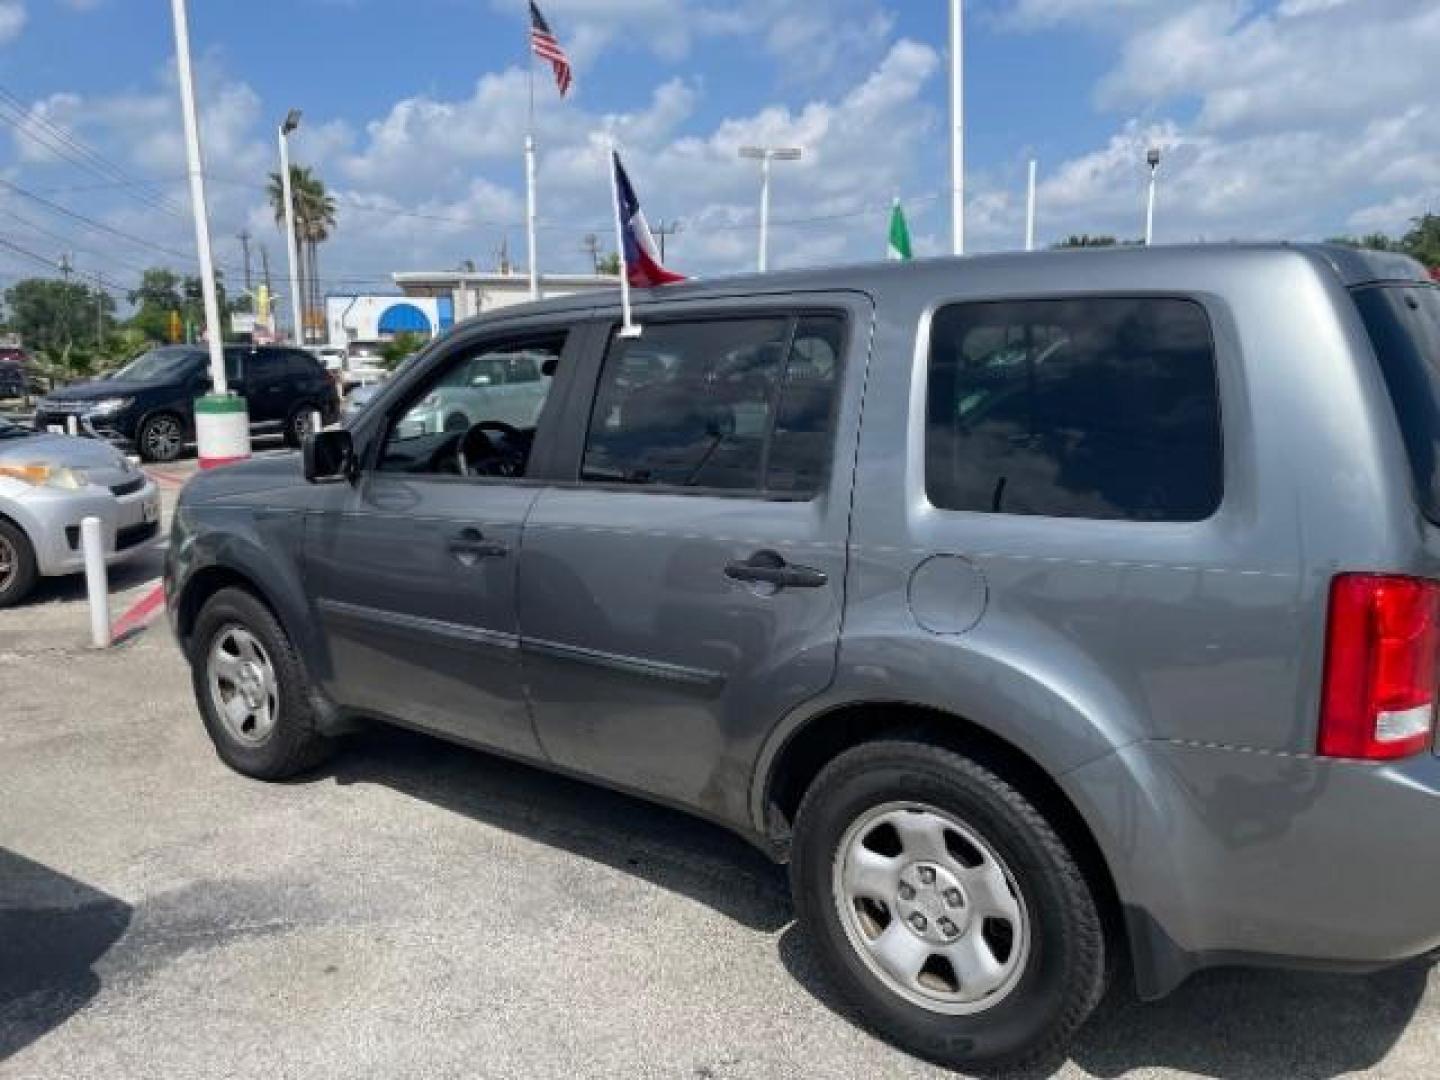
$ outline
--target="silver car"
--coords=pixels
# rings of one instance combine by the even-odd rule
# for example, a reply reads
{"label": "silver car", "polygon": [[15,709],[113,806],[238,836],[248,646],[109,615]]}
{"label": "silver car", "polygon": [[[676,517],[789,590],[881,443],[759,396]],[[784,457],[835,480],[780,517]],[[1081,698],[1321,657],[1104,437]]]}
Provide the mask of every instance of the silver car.
{"label": "silver car", "polygon": [[114,562],[128,558],[157,536],[160,526],[158,489],[145,473],[109,444],[96,440],[38,433],[0,419],[0,608],[16,605],[30,593],[40,577],[70,574],[84,569],[79,529],[84,518],[97,516],[102,523],[107,561]]}
{"label": "silver car", "polygon": [[408,435],[419,436],[447,432],[464,432],[480,421],[502,422],[516,428],[531,428],[536,424],[550,385],[543,371],[546,357],[536,352],[477,355],[454,370],[410,410],[400,426]]}

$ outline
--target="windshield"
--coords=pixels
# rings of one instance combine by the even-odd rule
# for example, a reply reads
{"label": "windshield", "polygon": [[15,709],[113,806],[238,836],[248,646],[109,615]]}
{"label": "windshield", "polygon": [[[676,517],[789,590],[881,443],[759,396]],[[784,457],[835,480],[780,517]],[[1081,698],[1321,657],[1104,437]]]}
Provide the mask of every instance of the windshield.
{"label": "windshield", "polygon": [[1422,511],[1431,521],[1440,524],[1440,286],[1415,285],[1374,287],[1357,290],[1354,297],[1370,336],[1399,421]]}
{"label": "windshield", "polygon": [[152,350],[138,357],[114,373],[111,377],[117,381],[143,382],[165,380],[179,374],[202,355],[191,349],[183,347],[166,347]]}

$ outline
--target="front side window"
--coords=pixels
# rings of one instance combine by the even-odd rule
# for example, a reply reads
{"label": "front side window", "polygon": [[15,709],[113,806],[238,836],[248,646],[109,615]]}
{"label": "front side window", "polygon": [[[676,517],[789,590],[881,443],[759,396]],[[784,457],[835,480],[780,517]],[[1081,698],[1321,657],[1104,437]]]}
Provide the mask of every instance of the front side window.
{"label": "front side window", "polygon": [[926,421],[926,483],[929,500],[939,508],[991,513],[1135,521],[1198,521],[1213,515],[1221,499],[1223,459],[1216,363],[1208,320],[1201,306],[1188,300],[1151,298],[1089,298],[1083,299],[956,304],[938,311],[932,326]]}
{"label": "front side window", "polygon": [[844,320],[840,315],[822,314],[647,324],[641,339],[611,338],[593,407],[582,469],[582,480],[642,486],[744,492],[799,498],[815,496],[828,475],[833,411],[844,341]]}
{"label": "front side window", "polygon": [[511,478],[526,477],[537,427],[565,346],[565,334],[465,349],[450,357],[416,394],[389,428],[378,466],[381,472]]}

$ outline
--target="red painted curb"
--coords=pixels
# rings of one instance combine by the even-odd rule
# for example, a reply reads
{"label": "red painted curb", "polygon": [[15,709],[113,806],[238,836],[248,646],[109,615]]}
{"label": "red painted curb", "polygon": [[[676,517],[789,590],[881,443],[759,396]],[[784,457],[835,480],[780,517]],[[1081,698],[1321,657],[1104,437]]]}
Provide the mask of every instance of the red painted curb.
{"label": "red painted curb", "polygon": [[236,456],[213,458],[207,458],[203,457],[199,458],[199,466],[202,470],[206,470],[216,468],[249,460],[249,455]]}
{"label": "red painted curb", "polygon": [[149,624],[164,609],[165,597],[163,583],[158,581],[111,625],[111,641],[117,641],[129,634]]}

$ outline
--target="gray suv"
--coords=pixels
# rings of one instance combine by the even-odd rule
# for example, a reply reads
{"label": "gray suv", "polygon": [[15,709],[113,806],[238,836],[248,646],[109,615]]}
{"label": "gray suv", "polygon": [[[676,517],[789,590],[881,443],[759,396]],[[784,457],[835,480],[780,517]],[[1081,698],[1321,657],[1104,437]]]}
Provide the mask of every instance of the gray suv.
{"label": "gray suv", "polygon": [[[796,911],[849,1012],[919,1056],[975,1070],[1014,1069],[1058,1054],[1099,1000],[1113,971],[1131,971],[1140,996],[1155,999],[1204,966],[1238,963],[1377,968],[1440,946],[1440,759],[1433,748],[1440,641],[1440,290],[1408,259],[1325,247],[1266,245],[1054,253],[837,269],[682,286],[639,295],[640,337],[619,334],[615,298],[580,296],[483,317],[438,340],[346,428],[312,435],[301,459],[268,459],[195,477],[182,494],[166,571],[171,620],[192,665],[199,710],[221,758],[246,775],[277,780],[313,767],[361,720],[392,720],[684,808],[738,832],[790,866]],[[463,430],[405,423],[421,403],[487,358],[535,357],[546,388],[533,424],[476,412]]]}

